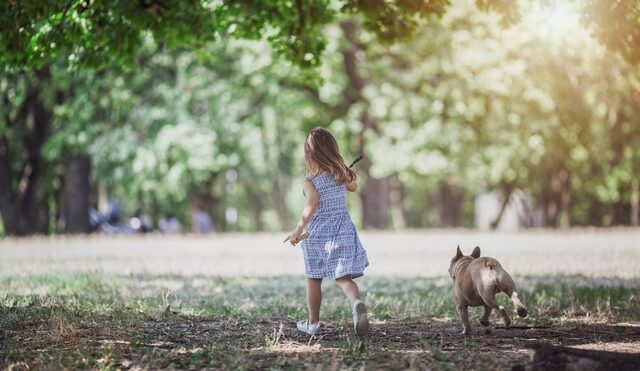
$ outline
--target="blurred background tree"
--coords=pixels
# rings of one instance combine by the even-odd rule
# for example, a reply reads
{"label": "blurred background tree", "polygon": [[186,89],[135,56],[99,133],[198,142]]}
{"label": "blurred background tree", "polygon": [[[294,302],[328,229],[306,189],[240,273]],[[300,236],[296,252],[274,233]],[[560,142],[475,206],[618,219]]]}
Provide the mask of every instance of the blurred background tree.
{"label": "blurred background tree", "polygon": [[89,231],[89,208],[104,209],[108,199],[119,199],[128,214],[144,209],[155,226],[161,216],[169,212],[188,225],[193,208],[202,208],[213,217],[219,230],[257,231],[290,229],[303,201],[300,185],[304,175],[302,143],[308,129],[324,125],[336,134],[347,161],[363,152],[367,157],[357,168],[362,177],[359,197],[349,199],[356,221],[366,228],[474,227],[477,195],[496,191],[502,203],[491,224],[496,227],[515,194],[524,196],[531,211],[523,226],[535,226],[534,217],[548,227],[638,225],[640,156],[639,7],[635,1],[548,1],[517,1],[489,0],[372,2],[366,1],[270,1],[256,2],[206,2],[122,1],[107,5],[90,1],[54,2],[8,1],[0,13],[0,181],[0,209],[5,233],[13,235]]}

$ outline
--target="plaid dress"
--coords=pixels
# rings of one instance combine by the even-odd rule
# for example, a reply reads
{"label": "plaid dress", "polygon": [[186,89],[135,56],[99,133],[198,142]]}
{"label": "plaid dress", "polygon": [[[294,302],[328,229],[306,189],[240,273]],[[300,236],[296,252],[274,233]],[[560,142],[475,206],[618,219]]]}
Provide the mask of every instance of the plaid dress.
{"label": "plaid dress", "polygon": [[331,174],[324,172],[316,176],[308,178],[313,184],[318,194],[318,208],[308,223],[307,230],[311,236],[301,242],[301,246],[304,257],[306,274],[307,278],[321,279],[319,278],[336,279],[348,275],[354,278],[362,276],[365,268],[369,265],[368,259],[346,207],[346,186],[336,181]]}

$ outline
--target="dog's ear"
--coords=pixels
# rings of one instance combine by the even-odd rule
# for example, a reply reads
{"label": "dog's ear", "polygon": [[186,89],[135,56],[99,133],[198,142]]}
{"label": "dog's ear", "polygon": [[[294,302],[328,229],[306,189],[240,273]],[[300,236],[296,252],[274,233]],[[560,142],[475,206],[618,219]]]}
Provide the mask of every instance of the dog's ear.
{"label": "dog's ear", "polygon": [[463,254],[460,249],[459,245],[458,244],[457,251],[456,255],[454,259],[455,260],[456,260],[462,257],[463,255]]}
{"label": "dog's ear", "polygon": [[479,258],[481,254],[480,249],[478,246],[476,246],[471,254],[472,257],[475,258]]}

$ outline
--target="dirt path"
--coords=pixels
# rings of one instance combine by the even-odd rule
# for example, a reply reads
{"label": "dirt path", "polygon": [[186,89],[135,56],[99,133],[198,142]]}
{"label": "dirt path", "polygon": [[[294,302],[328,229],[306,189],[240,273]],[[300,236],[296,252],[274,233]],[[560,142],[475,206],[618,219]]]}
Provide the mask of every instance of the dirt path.
{"label": "dirt path", "polygon": [[[228,355],[234,359],[242,358],[250,368],[260,368],[270,366],[301,368],[313,364],[319,369],[331,369],[332,364],[342,368],[362,365],[367,368],[412,369],[508,369],[529,360],[525,345],[539,342],[590,349],[637,353],[640,346],[640,326],[628,324],[609,324],[577,323],[560,326],[528,326],[506,329],[502,327],[489,327],[489,334],[479,325],[470,336],[459,335],[457,327],[445,322],[430,321],[416,322],[388,322],[374,324],[362,344],[352,334],[349,322],[330,322],[326,324],[325,331],[315,339],[297,331],[287,318],[260,318],[254,324],[229,318],[225,319],[182,318],[173,326],[160,319],[142,325],[143,336],[147,339],[153,339],[153,344],[190,344],[186,348],[197,349],[196,345],[206,333],[210,341],[235,351]],[[160,350],[162,363],[152,366],[163,367],[179,364],[184,365],[186,356],[175,353],[175,346],[167,346],[165,351]],[[232,359],[220,359],[219,363],[227,365]]]}
{"label": "dirt path", "polygon": [[[151,236],[145,237],[67,237],[0,240],[0,271],[4,275],[88,271],[100,271],[112,273],[173,273],[187,275],[263,275],[304,274],[300,249],[282,244],[283,234],[226,234],[208,238]],[[498,258],[506,269],[515,275],[573,275],[580,274],[591,277],[640,278],[640,230],[610,230],[604,231],[585,229],[566,232],[536,231],[508,234],[483,233],[463,230],[395,233],[367,232],[360,234],[371,264],[365,274],[379,276],[445,276],[448,265],[458,243],[467,254],[476,245],[481,247],[483,255]]]}
{"label": "dirt path", "polygon": [[[573,323],[554,326],[525,326],[506,329],[499,326],[486,329],[476,325],[472,334],[467,336],[459,334],[459,327],[445,321],[392,321],[373,323],[368,337],[361,339],[354,336],[349,322],[326,322],[323,333],[313,338],[297,331],[290,318],[264,317],[250,320],[231,317],[169,316],[147,317],[134,328],[105,328],[94,322],[77,326],[71,335],[56,338],[53,343],[46,329],[40,327],[17,331],[8,331],[5,335],[19,341],[21,347],[37,352],[46,352],[55,359],[61,351],[70,354],[90,354],[114,368],[125,369],[195,369],[205,368],[222,369],[305,369],[324,370],[347,369],[402,369],[418,370],[451,369],[485,370],[490,369],[506,369],[529,362],[526,345],[540,342],[580,348],[635,353],[640,349],[640,325],[629,324]],[[29,363],[33,366],[42,366],[37,358]]]}

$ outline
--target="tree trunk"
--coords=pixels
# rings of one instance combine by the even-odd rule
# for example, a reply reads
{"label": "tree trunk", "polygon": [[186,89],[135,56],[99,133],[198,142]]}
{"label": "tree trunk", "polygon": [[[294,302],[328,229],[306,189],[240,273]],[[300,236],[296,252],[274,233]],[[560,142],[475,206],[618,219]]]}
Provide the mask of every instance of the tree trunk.
{"label": "tree trunk", "polygon": [[503,186],[502,193],[503,199],[499,213],[494,221],[490,223],[491,230],[496,230],[503,216],[507,206],[509,204],[511,196],[514,190],[512,186]]}
{"label": "tree trunk", "polygon": [[456,227],[459,223],[464,195],[463,191],[451,180],[448,181],[441,183],[436,196],[435,203],[435,207],[437,211],[438,221],[439,227],[444,228]]}
{"label": "tree trunk", "polygon": [[[363,228],[384,229],[388,229],[389,225],[389,215],[390,203],[389,190],[390,186],[388,177],[379,179],[369,176],[367,176],[366,182],[361,193],[362,203],[362,220]],[[366,157],[363,161],[363,167],[366,173],[369,174],[370,162]]]}
{"label": "tree trunk", "polygon": [[404,212],[402,196],[402,185],[397,176],[393,176],[389,178],[390,192],[390,198],[391,214],[393,227],[397,230],[401,230],[406,228],[406,224],[404,216]]}
{"label": "tree trunk", "polygon": [[548,186],[543,192],[543,201],[545,216],[545,226],[553,228],[557,227],[568,228],[571,224],[571,215],[572,187],[569,173],[565,166],[560,161],[550,161],[550,166],[545,173],[547,179],[549,179]]}
{"label": "tree trunk", "polygon": [[617,226],[626,224],[625,221],[627,214],[625,210],[626,205],[624,201],[620,200],[610,204],[610,209],[611,225],[613,226]]}
{"label": "tree trunk", "polygon": [[[366,182],[362,188],[361,194],[362,206],[362,227],[366,229],[370,228],[377,229],[388,229],[389,225],[390,207],[391,203],[390,196],[390,187],[389,176],[379,179],[372,176],[370,171],[371,167],[371,162],[367,156],[361,162],[361,168],[366,177]],[[360,136],[359,139],[359,149],[364,153],[365,141],[364,131],[368,127],[366,123]],[[366,122],[366,118],[362,120]]]}
{"label": "tree trunk", "polygon": [[[42,83],[49,79],[49,70],[44,68],[35,72],[39,82],[31,87],[15,121],[6,123],[9,131],[18,126],[26,128],[24,136],[24,150],[19,153],[11,148],[6,138],[0,134],[0,210],[7,235],[26,235],[38,233],[47,233],[49,226],[49,215],[44,196],[40,187],[40,180],[43,168],[42,147],[48,137],[51,123],[51,114],[44,104],[41,94]],[[22,165],[21,169],[17,171],[12,166],[17,163]]]}
{"label": "tree trunk", "polygon": [[363,213],[362,220],[363,228],[384,229],[389,229],[389,209],[390,205],[389,196],[389,185],[388,178],[378,179],[369,176],[362,193]]}
{"label": "tree trunk", "polygon": [[[345,92],[345,100],[350,101],[360,101],[365,103],[361,117],[362,129],[359,134],[358,141],[358,148],[360,153],[365,153],[366,146],[365,137],[368,131],[378,132],[377,122],[369,114],[369,104],[364,97],[363,92],[367,82],[358,69],[358,55],[363,52],[362,44],[359,40],[359,26],[355,20],[348,20],[340,23],[343,34],[349,46],[342,51],[345,72],[349,80],[349,87]],[[380,179],[372,177],[370,172],[371,164],[369,159],[365,157],[361,166],[367,181],[361,190],[362,210],[362,224],[364,228],[388,229],[390,212],[389,177]]]}
{"label": "tree trunk", "polygon": [[554,228],[555,226],[557,214],[557,205],[555,201],[553,192],[546,186],[544,186],[541,197],[541,203],[543,210],[543,223],[546,228]]}
{"label": "tree trunk", "polygon": [[572,193],[570,175],[567,169],[563,167],[558,174],[561,184],[560,202],[561,206],[561,214],[560,227],[567,230],[571,225],[571,205]]}
{"label": "tree trunk", "polygon": [[[615,167],[620,166],[624,158],[624,152],[627,147],[628,136],[623,129],[628,120],[627,116],[623,110],[616,110],[615,115],[616,119],[608,134],[611,142],[610,147],[613,151],[613,157],[610,162],[611,167]],[[626,224],[627,211],[626,210],[626,204],[622,198],[609,205],[609,209],[611,220],[611,224],[613,226]],[[629,188],[629,184],[621,183],[618,190],[622,196]]]}
{"label": "tree trunk", "polygon": [[638,180],[634,179],[632,183],[632,191],[630,199],[630,207],[631,211],[630,220],[631,225],[636,227],[639,226],[640,210],[640,192],[639,188],[640,188]]}
{"label": "tree trunk", "polygon": [[252,211],[253,227],[254,231],[260,231],[264,230],[264,226],[262,220],[262,213],[264,209],[264,203],[262,195],[251,185],[245,185],[246,192],[250,205]]}
{"label": "tree trunk", "polygon": [[272,195],[276,211],[280,224],[282,230],[287,230],[292,227],[291,223],[286,200],[287,187],[289,183],[289,177],[282,174],[280,174],[274,188],[272,190]]}
{"label": "tree trunk", "polygon": [[91,185],[90,187],[91,160],[89,155],[81,154],[68,157],[66,169],[65,196],[65,200],[64,217],[65,223],[64,232],[73,234],[80,233],[90,233],[89,211],[91,207],[90,203]]}
{"label": "tree trunk", "polygon": [[9,155],[9,148],[6,140],[4,136],[0,135],[0,211],[3,221],[4,229],[6,235],[15,235],[18,231],[19,216],[17,213],[16,193],[13,188],[12,179],[12,173]]}
{"label": "tree trunk", "polygon": [[[50,207],[55,225],[55,233],[64,233],[65,219],[63,214],[64,210],[64,205],[65,191],[64,187],[56,187],[56,188],[51,196]],[[59,174],[57,177],[60,184],[65,184],[65,174]]]}
{"label": "tree trunk", "polygon": [[589,201],[588,216],[588,221],[589,225],[594,226],[602,226],[602,222],[605,215],[606,215],[605,210],[606,212],[606,205],[601,202],[595,198],[591,198]]}

